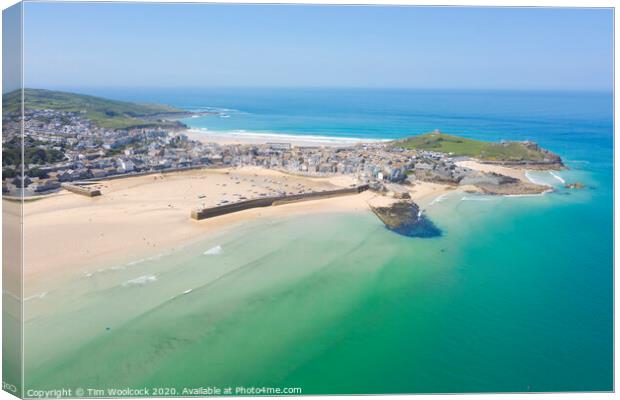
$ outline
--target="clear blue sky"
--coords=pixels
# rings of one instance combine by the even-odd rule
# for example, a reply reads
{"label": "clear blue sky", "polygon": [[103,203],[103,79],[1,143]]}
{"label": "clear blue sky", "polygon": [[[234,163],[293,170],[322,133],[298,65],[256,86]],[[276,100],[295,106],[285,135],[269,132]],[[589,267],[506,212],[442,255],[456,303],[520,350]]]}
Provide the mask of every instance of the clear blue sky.
{"label": "clear blue sky", "polygon": [[512,89],[612,90],[613,65],[612,52],[613,15],[611,9],[474,8],[369,7],[260,5],[40,3],[25,4],[25,82],[28,87],[67,88],[108,86],[119,87],[302,86]]}

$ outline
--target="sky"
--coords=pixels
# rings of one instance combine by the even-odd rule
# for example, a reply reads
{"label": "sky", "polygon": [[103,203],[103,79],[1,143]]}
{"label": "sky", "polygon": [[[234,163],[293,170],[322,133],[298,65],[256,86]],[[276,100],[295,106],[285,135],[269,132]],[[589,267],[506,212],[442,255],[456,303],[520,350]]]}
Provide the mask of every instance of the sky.
{"label": "sky", "polygon": [[31,2],[24,5],[24,78],[26,86],[56,89],[88,87],[361,87],[444,89],[612,90],[613,72],[613,15],[611,9],[488,8],[352,6],[96,3],[49,3]]}

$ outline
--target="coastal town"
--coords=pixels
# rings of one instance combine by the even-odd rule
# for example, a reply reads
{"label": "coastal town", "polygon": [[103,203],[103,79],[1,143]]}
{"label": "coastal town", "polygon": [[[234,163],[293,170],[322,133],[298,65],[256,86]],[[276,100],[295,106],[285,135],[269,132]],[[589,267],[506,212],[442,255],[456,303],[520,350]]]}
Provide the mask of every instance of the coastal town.
{"label": "coastal town", "polygon": [[380,189],[388,182],[412,182],[416,180],[454,184],[462,182],[476,183],[471,176],[481,177],[479,173],[458,165],[460,158],[441,152],[403,148],[391,142],[369,142],[346,146],[294,146],[284,141],[260,144],[221,144],[189,139],[182,129],[173,130],[156,127],[125,129],[107,129],[99,127],[78,112],[57,111],[50,109],[27,109],[24,115],[24,138],[25,148],[23,181],[20,172],[20,155],[15,153],[19,146],[21,116],[16,111],[3,116],[4,137],[3,194],[15,194],[23,188],[24,196],[47,194],[61,189],[62,183],[83,182],[159,172],[179,171],[195,168],[228,168],[249,166],[260,167],[296,175],[315,177],[338,175],[352,176],[360,184],[368,184],[371,188]]}
{"label": "coastal town", "polygon": [[[80,193],[82,185],[102,180],[169,172],[208,168],[216,169],[246,167],[258,167],[304,177],[348,176],[358,185],[367,185],[372,190],[387,192],[386,184],[413,184],[420,181],[454,185],[467,185],[488,194],[528,194],[545,192],[548,188],[504,175],[472,169],[462,163],[471,157],[463,157],[450,152],[408,147],[401,141],[380,142],[372,141],[347,145],[318,146],[296,145],[286,142],[248,143],[221,143],[209,142],[207,134],[202,140],[191,139],[186,133],[187,126],[177,121],[159,120],[164,123],[118,129],[106,128],[95,123],[82,111],[63,111],[47,108],[26,108],[23,117],[24,158],[22,176],[21,127],[21,112],[15,111],[3,114],[3,194],[9,196],[39,196],[56,192],[64,188]],[[516,145],[540,158],[531,167],[557,168],[562,166],[560,158],[530,142],[507,142],[495,145],[501,150]],[[293,188],[271,188],[274,195],[296,195],[306,193],[307,189],[301,187]],[[431,140],[455,137],[436,131],[426,135]]]}

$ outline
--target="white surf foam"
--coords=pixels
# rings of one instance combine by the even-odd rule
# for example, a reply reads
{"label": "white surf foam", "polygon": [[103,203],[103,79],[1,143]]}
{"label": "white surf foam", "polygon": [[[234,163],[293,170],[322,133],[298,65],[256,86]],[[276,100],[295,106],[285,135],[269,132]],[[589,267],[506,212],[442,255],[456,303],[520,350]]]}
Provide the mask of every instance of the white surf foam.
{"label": "white surf foam", "polygon": [[3,290],[2,292],[3,294],[8,296],[20,302],[22,301],[22,297],[15,294],[7,290]]}
{"label": "white surf foam", "polygon": [[530,174],[530,171],[526,171],[525,174],[526,177],[531,183],[539,185],[548,185],[547,183],[537,179]]}
{"label": "white surf foam", "polygon": [[143,286],[149,283],[151,283],[157,281],[157,277],[154,275],[144,275],[137,278],[129,280],[124,283],[123,282],[123,286]]}
{"label": "white surf foam", "polygon": [[35,299],[41,299],[45,297],[46,296],[48,292],[44,292],[37,294],[24,298],[24,301],[29,301]]}
{"label": "white surf foam", "polygon": [[236,139],[241,140],[245,139],[257,142],[288,142],[321,145],[351,145],[363,142],[386,142],[392,139],[374,139],[355,137],[342,137],[314,135],[299,135],[283,133],[265,132],[255,132],[243,130],[225,131],[214,131],[203,128],[190,128],[189,132],[205,134],[205,138],[210,137],[231,140],[231,141]]}
{"label": "white surf foam", "polygon": [[159,259],[167,255],[169,253],[160,253],[158,254],[157,254],[147,258],[146,260],[149,261],[154,261]]}
{"label": "white surf foam", "polygon": [[[84,273],[84,276],[88,278],[93,277],[94,275],[110,273],[111,272],[124,270],[126,269],[126,265],[114,265],[116,266],[112,266],[105,268],[101,268],[94,271]],[[130,264],[127,264],[127,266],[130,265]]]}
{"label": "white surf foam", "polygon": [[461,199],[461,201],[491,201],[495,199],[490,197],[476,196],[463,196]]}
{"label": "white surf foam", "polygon": [[535,194],[517,194],[507,195],[503,195],[503,197],[510,197],[514,198],[523,197],[538,197],[546,195],[548,193],[554,192],[553,191],[553,189],[549,189],[541,193]]}
{"label": "white surf foam", "polygon": [[145,258],[142,259],[140,259],[133,261],[129,262],[125,265],[129,266],[133,266],[144,262],[148,260]]}
{"label": "white surf foam", "polygon": [[219,245],[216,246],[211,248],[204,252],[203,255],[216,255],[221,254],[223,250],[221,246]]}
{"label": "white surf foam", "polygon": [[563,178],[552,171],[548,171],[550,172],[548,173],[556,179],[563,184],[567,183],[566,182]]}
{"label": "white surf foam", "polygon": [[434,205],[432,204],[438,203],[443,201],[447,198],[447,194],[443,194],[433,199],[429,204],[429,206]]}

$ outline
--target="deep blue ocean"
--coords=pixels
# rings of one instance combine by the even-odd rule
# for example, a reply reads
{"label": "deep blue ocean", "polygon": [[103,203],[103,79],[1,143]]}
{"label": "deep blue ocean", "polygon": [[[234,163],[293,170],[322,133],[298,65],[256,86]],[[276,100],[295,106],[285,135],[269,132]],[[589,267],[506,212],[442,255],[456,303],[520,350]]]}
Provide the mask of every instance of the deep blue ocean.
{"label": "deep blue ocean", "polygon": [[423,133],[438,129],[444,132],[485,140],[533,140],[560,154],[570,162],[597,161],[608,167],[612,161],[613,125],[613,97],[611,93],[597,92],[460,91],[438,90],[358,89],[201,89],[72,89],[76,91],[127,101],[163,103],[190,110],[210,110],[222,112],[221,116],[210,116],[185,120],[190,126],[231,133],[238,131],[267,133],[376,139],[396,138]]}
{"label": "deep blue ocean", "polygon": [[[163,103],[190,110],[215,110],[219,114],[183,120],[192,127],[231,134],[242,132],[377,139],[399,138],[435,130],[485,140],[532,140],[560,155],[569,169],[552,174],[532,171],[532,178],[555,185],[555,192],[533,197],[496,197],[455,194],[422,205],[443,236],[431,239],[405,238],[384,229],[374,216],[330,216],[261,223],[204,244],[177,269],[184,271],[194,264],[199,272],[204,266],[203,249],[221,244],[224,250],[221,260],[266,273],[250,277],[246,288],[241,278],[230,279],[227,294],[238,293],[240,307],[228,315],[213,338],[199,340],[175,362],[162,361],[157,374],[145,373],[144,382],[199,383],[210,377],[213,384],[250,383],[304,387],[304,393],[407,393],[525,391],[608,391],[613,389],[613,102],[612,93],[331,89],[228,89],[206,90],[122,89],[72,90],[127,101]],[[271,279],[304,270],[315,271],[308,279],[287,278],[277,292]],[[189,315],[187,332],[200,332],[202,319]],[[210,310],[199,305],[209,300],[196,292],[193,306],[198,314]],[[581,182],[587,186],[582,191],[563,188],[563,182]],[[241,294],[249,287],[256,288],[256,297],[246,298]],[[180,373],[178,365],[189,362],[196,368]],[[89,351],[80,356],[84,366],[92,364]],[[178,319],[185,309],[175,309],[169,313]],[[227,253],[229,242],[238,245],[237,251]]]}
{"label": "deep blue ocean", "polygon": [[437,129],[443,132],[483,140],[533,140],[560,155],[571,169],[587,171],[594,174],[593,180],[601,183],[599,189],[611,191],[613,166],[613,94],[604,92],[499,91],[364,89],[267,89],[263,88],[243,89],[239,88],[219,89],[72,89],[76,91],[125,101],[163,103],[189,110],[215,110],[219,115],[189,118],[183,121],[192,127],[226,134],[249,133],[358,138],[363,139],[391,139],[424,133]]}

